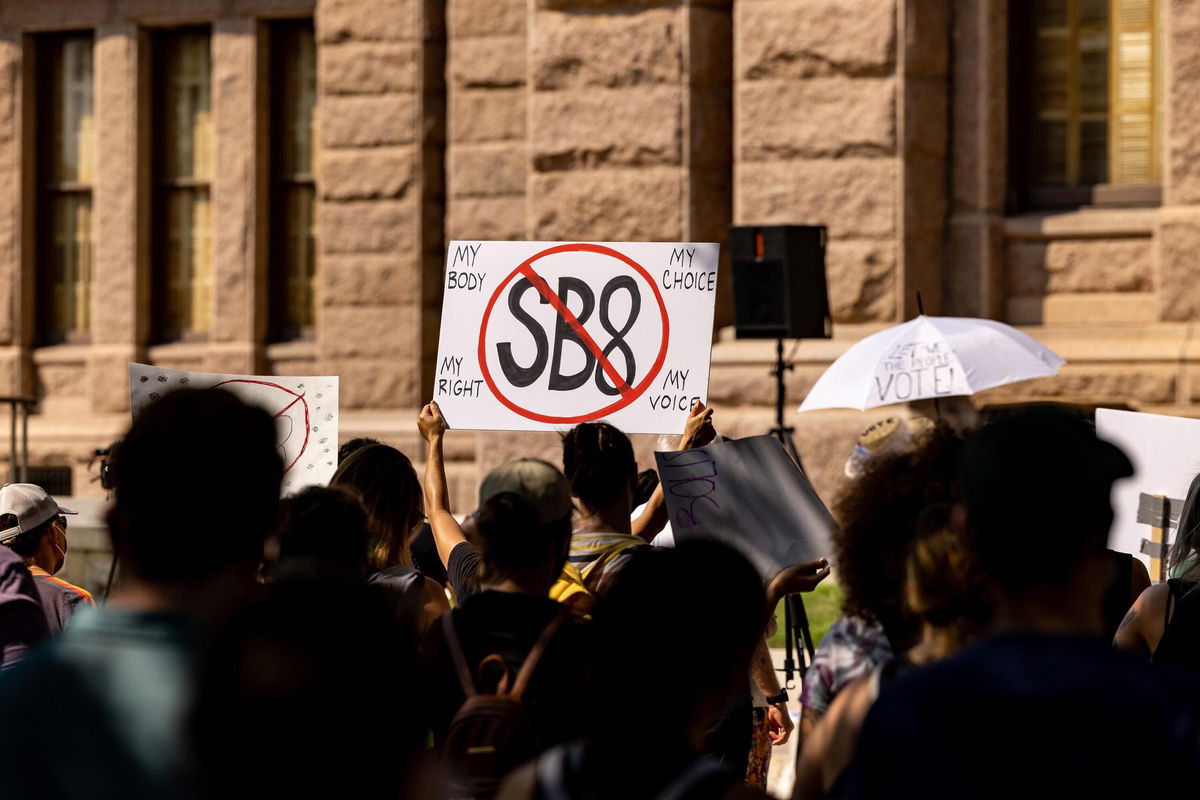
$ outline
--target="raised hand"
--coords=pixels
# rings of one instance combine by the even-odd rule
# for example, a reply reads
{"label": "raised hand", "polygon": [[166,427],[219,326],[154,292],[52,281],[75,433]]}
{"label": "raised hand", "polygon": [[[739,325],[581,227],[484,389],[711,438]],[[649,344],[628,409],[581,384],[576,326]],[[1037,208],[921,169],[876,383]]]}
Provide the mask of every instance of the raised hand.
{"label": "raised hand", "polygon": [[707,406],[701,401],[697,400],[689,411],[679,449],[687,449],[705,446],[715,438],[716,432],[712,422],[713,409]]}
{"label": "raised hand", "polygon": [[448,428],[446,421],[436,402],[431,402],[422,408],[418,421],[418,428],[423,438],[427,443],[431,443],[436,439],[441,437]]}

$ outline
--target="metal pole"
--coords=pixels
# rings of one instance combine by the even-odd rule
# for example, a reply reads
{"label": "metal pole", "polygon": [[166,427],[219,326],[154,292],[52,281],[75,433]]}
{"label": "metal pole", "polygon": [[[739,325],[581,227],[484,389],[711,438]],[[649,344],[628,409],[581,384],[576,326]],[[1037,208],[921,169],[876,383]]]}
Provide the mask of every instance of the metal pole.
{"label": "metal pole", "polygon": [[18,454],[16,435],[17,437],[17,403],[14,398],[9,400],[10,408],[10,471],[9,482],[17,482],[18,478],[17,467],[17,452]]}
{"label": "metal pole", "polygon": [[20,474],[21,482],[28,482],[29,452],[28,440],[29,402],[22,402],[22,455],[20,467]]}
{"label": "metal pole", "polygon": [[782,338],[777,338],[776,345],[776,363],[775,367],[776,387],[776,425],[782,441],[786,430],[784,422],[785,418],[784,408],[785,404],[786,385],[784,377],[784,344]]}

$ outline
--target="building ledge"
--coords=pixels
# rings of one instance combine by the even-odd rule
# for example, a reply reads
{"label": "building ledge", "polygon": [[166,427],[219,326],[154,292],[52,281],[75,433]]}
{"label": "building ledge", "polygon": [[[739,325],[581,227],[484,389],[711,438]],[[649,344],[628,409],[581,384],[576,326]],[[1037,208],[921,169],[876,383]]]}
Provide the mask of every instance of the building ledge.
{"label": "building ledge", "polygon": [[1156,208],[1111,208],[1107,209],[1084,209],[1061,212],[1039,212],[1006,217],[1003,224],[1005,238],[1019,240],[1084,239],[1144,238],[1152,235],[1160,211]]}
{"label": "building ledge", "polygon": [[53,365],[68,364],[72,365],[85,364],[94,350],[93,345],[83,344],[58,344],[34,348],[31,352],[32,362],[36,365]]}

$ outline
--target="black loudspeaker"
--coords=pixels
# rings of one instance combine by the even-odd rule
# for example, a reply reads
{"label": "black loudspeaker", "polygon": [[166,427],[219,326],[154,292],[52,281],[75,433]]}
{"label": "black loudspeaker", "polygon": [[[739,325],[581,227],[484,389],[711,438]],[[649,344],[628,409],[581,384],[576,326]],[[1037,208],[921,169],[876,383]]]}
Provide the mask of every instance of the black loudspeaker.
{"label": "black loudspeaker", "polygon": [[734,226],[731,230],[735,329],[738,338],[829,338],[832,334],[825,265],[826,227],[781,225],[777,226]]}

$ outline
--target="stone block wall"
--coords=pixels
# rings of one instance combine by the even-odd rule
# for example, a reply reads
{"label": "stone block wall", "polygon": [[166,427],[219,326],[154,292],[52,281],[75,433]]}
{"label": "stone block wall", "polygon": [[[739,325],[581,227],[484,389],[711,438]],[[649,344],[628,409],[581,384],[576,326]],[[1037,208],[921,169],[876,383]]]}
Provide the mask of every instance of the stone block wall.
{"label": "stone block wall", "polygon": [[891,0],[742,0],[735,5],[734,89],[736,118],[734,218],[740,224],[823,224],[829,228],[828,276],[831,305],[836,322],[892,320],[897,313],[898,266],[903,252],[897,243],[901,224],[900,185],[903,169],[897,109],[903,87],[897,22],[899,5]]}
{"label": "stone block wall", "polygon": [[[133,358],[192,369],[343,376],[343,435],[377,435],[420,457],[412,419],[427,397],[439,325],[445,245],[450,239],[726,240],[729,224],[827,224],[829,288],[837,327],[833,342],[802,342],[787,381],[789,413],[817,488],[831,498],[855,432],[887,411],[792,416],[796,404],[829,363],[860,337],[915,313],[918,290],[929,312],[994,317],[1026,326],[1072,362],[1057,379],[1015,386],[976,398],[978,404],[1029,399],[1091,399],[1191,414],[1200,392],[1190,327],[1200,311],[1193,259],[1200,246],[1200,113],[1195,36],[1200,14],[1189,0],[1160,0],[1164,38],[1162,208],[1017,215],[1008,206],[1008,6],[994,0],[222,0],[46,0],[0,4],[0,393],[35,393],[42,402],[32,424],[39,463],[70,463],[81,472],[88,451],[113,439],[128,421],[125,363]],[[212,198],[217,281],[213,332],[208,343],[149,345],[148,40],[156,26],[211,23],[216,166]],[[93,190],[94,304],[90,344],[34,347],[30,309],[36,256],[29,213],[36,187],[26,152],[32,145],[32,43],[42,31],[94,30],[98,172]],[[277,17],[315,19],[318,51],[317,324],[313,341],[266,341],[263,82],[263,24]],[[724,432],[758,434],[773,425],[772,342],[736,342],[727,328],[715,344],[710,390]],[[459,433],[450,469],[462,504],[469,504],[475,475],[507,457],[535,451],[557,458],[554,436]],[[717,329],[732,322],[727,251],[719,283]],[[656,443],[652,436],[636,442],[643,458]]]}
{"label": "stone block wall", "polygon": [[447,0],[447,38],[449,53],[446,69],[448,111],[446,239],[520,240],[527,237],[526,190],[529,162],[527,140],[527,0]]}
{"label": "stone block wall", "polygon": [[341,402],[344,409],[413,407],[424,397],[422,365],[436,347],[436,319],[431,319],[436,287],[440,287],[444,185],[441,162],[444,139],[444,8],[437,0],[327,0],[317,5],[318,79],[318,293],[316,366],[342,376]]}

